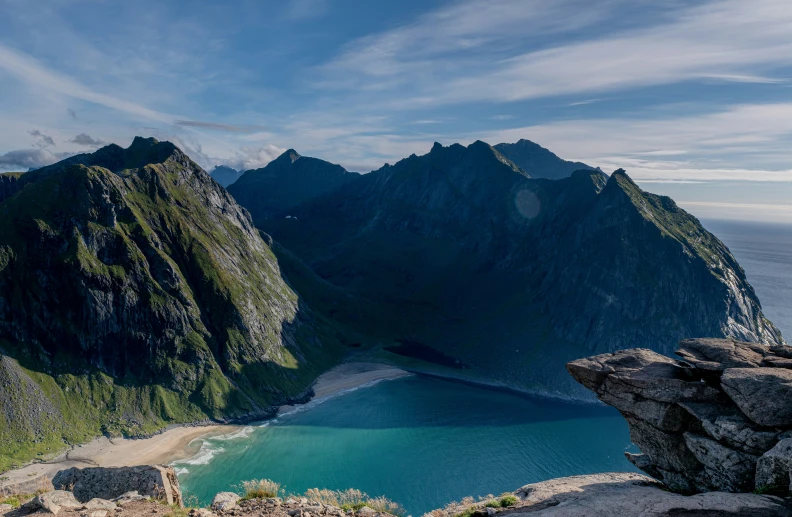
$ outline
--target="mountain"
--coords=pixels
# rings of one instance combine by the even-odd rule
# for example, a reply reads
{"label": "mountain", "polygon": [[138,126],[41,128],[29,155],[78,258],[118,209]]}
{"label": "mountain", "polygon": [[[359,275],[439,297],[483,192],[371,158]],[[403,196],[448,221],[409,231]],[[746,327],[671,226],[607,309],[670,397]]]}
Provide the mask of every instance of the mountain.
{"label": "mountain", "polygon": [[560,179],[568,177],[576,170],[586,169],[601,170],[579,162],[574,162],[563,160],[547,149],[529,140],[522,139],[515,143],[503,143],[495,145],[495,149],[518,166],[532,178]]}
{"label": "mountain", "polygon": [[250,211],[254,221],[271,217],[275,214],[295,206],[307,200],[329,192],[357,178],[359,174],[346,171],[343,167],[319,159],[301,156],[291,148],[263,168],[246,171],[229,189],[236,200]]}
{"label": "mountain", "polygon": [[279,213],[280,204],[255,206],[270,217],[253,219],[280,244],[274,248],[290,281],[311,306],[356,332],[375,349],[369,356],[394,361],[424,359],[446,373],[519,389],[578,398],[589,396],[564,373],[564,363],[582,356],[642,345],[667,354],[682,336],[725,336],[777,345],[783,341],[779,331],[763,315],[757,297],[728,248],[670,199],[644,192],[621,169],[609,177],[598,170],[579,170],[560,180],[534,179],[490,145],[477,141],[469,146],[436,144],[427,155],[406,158]]}
{"label": "mountain", "polygon": [[222,187],[171,143],[137,137],[128,149],[111,145],[20,176],[18,191],[0,203],[0,386],[13,385],[16,389],[0,391],[0,467],[103,433],[137,436],[151,433],[171,423],[265,415],[270,406],[302,394],[317,374],[337,360],[336,338],[325,334],[323,325],[283,279],[275,255],[248,215]]}
{"label": "mountain", "polygon": [[215,166],[209,174],[223,187],[227,187],[237,181],[242,174],[242,172],[227,166]]}

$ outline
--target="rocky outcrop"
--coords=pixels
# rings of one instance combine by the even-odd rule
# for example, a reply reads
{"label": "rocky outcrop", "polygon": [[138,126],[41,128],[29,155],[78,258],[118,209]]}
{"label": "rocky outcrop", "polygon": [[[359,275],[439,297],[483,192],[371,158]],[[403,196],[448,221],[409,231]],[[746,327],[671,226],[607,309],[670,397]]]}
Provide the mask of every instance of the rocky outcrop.
{"label": "rocky outcrop", "polygon": [[792,387],[792,371],[788,362],[792,349],[724,339],[690,339],[681,341],[677,353],[683,360],[674,360],[647,349],[631,349],[572,361],[566,366],[573,378],[597,394],[599,399],[619,410],[628,421],[632,442],[642,450],[641,454],[627,454],[627,458],[639,468],[677,492],[688,493],[715,491],[735,492],[768,491],[787,494],[792,488],[792,415],[789,404]]}
{"label": "rocky outcrop", "polygon": [[108,500],[118,498],[132,491],[143,497],[148,496],[162,501],[170,505],[184,506],[180,486],[175,472],[172,467],[157,465],[151,466],[115,467],[73,468],[61,471],[53,478],[53,485],[60,490],[70,490],[79,501],[88,502],[96,498]]}
{"label": "rocky outcrop", "polygon": [[732,517],[776,517],[789,516],[792,511],[792,503],[778,497],[748,494],[736,494],[720,492],[712,492],[691,496],[682,496],[663,489],[644,476],[627,473],[614,473],[560,478],[525,486],[514,493],[521,499],[520,506],[508,512],[510,516],[525,515],[541,517],[626,517],[630,516],[653,517],[709,516]]}

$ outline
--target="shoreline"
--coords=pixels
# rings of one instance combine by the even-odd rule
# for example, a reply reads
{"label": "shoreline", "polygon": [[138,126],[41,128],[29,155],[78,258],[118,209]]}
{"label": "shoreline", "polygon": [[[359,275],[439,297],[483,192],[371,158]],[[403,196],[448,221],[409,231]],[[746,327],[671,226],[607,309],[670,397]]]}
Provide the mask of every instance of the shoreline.
{"label": "shoreline", "polygon": [[[3,473],[0,477],[0,494],[7,490],[26,491],[25,487],[40,487],[45,477],[51,479],[58,471],[73,467],[116,467],[151,464],[167,464],[193,457],[200,451],[200,443],[207,438],[230,435],[245,428],[245,424],[198,423],[178,425],[164,430],[148,438],[135,439],[98,437],[84,444],[75,445],[52,459],[44,462],[36,462]],[[404,369],[382,363],[366,362],[349,362],[340,364],[318,377],[311,386],[314,394],[307,403],[320,401],[379,382],[414,375]],[[294,410],[305,404],[279,406],[277,415]]]}

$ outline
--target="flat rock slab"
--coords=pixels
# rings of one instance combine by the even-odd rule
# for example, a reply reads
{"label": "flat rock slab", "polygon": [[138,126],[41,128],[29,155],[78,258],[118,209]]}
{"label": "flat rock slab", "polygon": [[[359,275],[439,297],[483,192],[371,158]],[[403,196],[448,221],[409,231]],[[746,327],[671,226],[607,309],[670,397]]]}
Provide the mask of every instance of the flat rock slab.
{"label": "flat rock slab", "polygon": [[531,517],[669,517],[695,516],[702,517],[789,517],[792,513],[792,503],[779,497],[750,494],[739,494],[712,492],[690,496],[685,496],[661,490],[655,481],[646,476],[630,473],[609,473],[561,478],[524,486],[514,493],[522,500],[519,507],[508,512],[510,517],[520,516]]}
{"label": "flat rock slab", "polygon": [[788,401],[792,400],[792,370],[777,368],[760,367],[756,368],[733,368],[725,370],[721,378],[721,385],[728,396],[733,400],[743,413],[755,423],[765,426],[792,426],[792,404]]}
{"label": "flat rock slab", "polygon": [[743,368],[760,366],[766,355],[770,352],[770,348],[764,345],[737,341],[729,339],[703,338],[689,339],[680,341],[676,354],[689,363],[701,370],[710,371],[722,371],[728,368]]}

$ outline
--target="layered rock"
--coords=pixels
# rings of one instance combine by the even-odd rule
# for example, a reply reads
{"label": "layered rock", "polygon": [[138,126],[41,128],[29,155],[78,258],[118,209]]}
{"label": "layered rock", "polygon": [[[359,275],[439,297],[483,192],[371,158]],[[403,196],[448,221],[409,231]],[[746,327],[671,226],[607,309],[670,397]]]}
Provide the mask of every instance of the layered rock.
{"label": "layered rock", "polygon": [[748,492],[755,490],[788,493],[792,487],[792,414],[789,403],[792,386],[792,374],[788,361],[792,349],[725,339],[691,339],[680,342],[677,354],[685,360],[674,360],[647,349],[632,349],[572,361],[566,366],[573,378],[597,394],[599,399],[619,410],[628,421],[632,442],[642,450],[641,454],[625,454],[631,462],[675,491],[689,493],[713,491]]}

